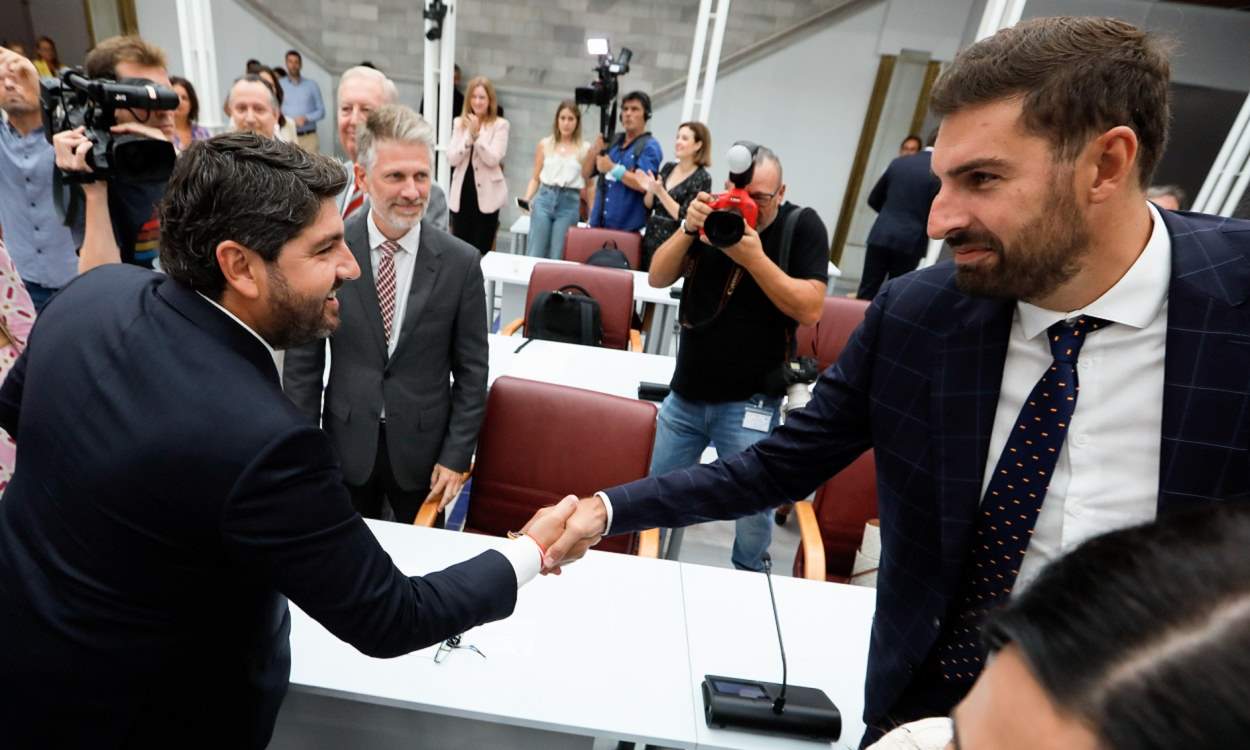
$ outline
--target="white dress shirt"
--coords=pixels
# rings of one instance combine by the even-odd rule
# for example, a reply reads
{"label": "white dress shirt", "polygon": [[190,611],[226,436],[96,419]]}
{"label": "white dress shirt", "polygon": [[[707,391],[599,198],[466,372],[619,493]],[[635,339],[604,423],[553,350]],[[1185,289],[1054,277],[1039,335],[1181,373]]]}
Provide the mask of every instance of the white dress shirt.
{"label": "white dress shirt", "polygon": [[1157,512],[1167,314],[1167,297],[1171,268],[1171,239],[1157,210],[1147,203],[1153,224],[1150,238],[1136,261],[1118,282],[1090,305],[1067,313],[1046,310],[1022,301],[1016,305],[981,493],[984,498],[992,473],[1026,398],[1053,360],[1045,334],[1049,325],[1084,314],[1114,322],[1088,337],[1079,353],[1077,368],[1080,390],[1076,407],[1013,592],[1023,591],[1044,566],[1088,538],[1122,527],[1153,521]]}
{"label": "white dress shirt", "polygon": [[[387,345],[388,357],[394,353],[401,330],[419,248],[420,230],[421,226],[419,222],[396,242],[400,249],[394,255],[396,286],[395,310],[391,333]],[[382,253],[380,246],[389,239],[376,226],[374,212],[370,209],[367,222],[371,264],[375,286]]]}
{"label": "white dress shirt", "polygon": [[[518,589],[537,576],[540,571],[542,562],[542,548],[536,541],[526,535],[503,545],[499,550],[513,568],[517,583]],[[281,352],[274,349],[254,330],[226,308],[205,295],[199,294],[206,300],[262,343],[274,361],[280,380],[282,371]],[[372,245],[372,235],[375,228],[371,217],[369,223]],[[375,252],[374,265],[376,270],[377,253]],[[411,263],[408,274],[409,282],[411,278]],[[416,227],[409,235],[416,234]]]}

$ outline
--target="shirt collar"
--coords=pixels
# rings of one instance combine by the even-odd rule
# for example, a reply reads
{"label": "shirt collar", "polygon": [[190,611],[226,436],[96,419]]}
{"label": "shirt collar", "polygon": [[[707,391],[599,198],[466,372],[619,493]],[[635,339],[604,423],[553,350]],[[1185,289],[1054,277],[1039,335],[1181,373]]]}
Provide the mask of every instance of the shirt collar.
{"label": "shirt collar", "polygon": [[1126,273],[1104,294],[1084,308],[1068,312],[1048,310],[1023,301],[1016,304],[1026,338],[1032,339],[1056,322],[1084,314],[1139,329],[1145,328],[1157,316],[1167,297],[1171,273],[1171,239],[1158,211],[1152,204],[1147,204],[1153,224],[1151,234],[1142,252]]}
{"label": "shirt collar", "polygon": [[196,293],[242,327],[259,341],[263,345],[273,361],[280,378],[281,378],[281,366],[278,352],[262,337],[254,330],[229,310],[217,302],[203,294],[197,291]]}
{"label": "shirt collar", "polygon": [[[419,247],[419,240],[421,224],[419,223],[413,227],[401,238],[397,242],[401,250],[416,255]],[[373,210],[370,207],[367,221],[369,245],[371,251],[375,249],[388,240],[376,224]]]}

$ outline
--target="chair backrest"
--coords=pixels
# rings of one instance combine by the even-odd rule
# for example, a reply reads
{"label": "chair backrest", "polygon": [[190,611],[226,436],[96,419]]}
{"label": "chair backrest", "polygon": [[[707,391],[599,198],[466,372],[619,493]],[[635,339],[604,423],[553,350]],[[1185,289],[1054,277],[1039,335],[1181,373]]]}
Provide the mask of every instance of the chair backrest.
{"label": "chair backrest", "polygon": [[564,260],[580,263],[585,263],[594,252],[612,243],[624,254],[632,269],[637,270],[641,268],[642,248],[640,233],[608,229],[575,227],[569,227],[566,233],[564,253]]}
{"label": "chair backrest", "polygon": [[[599,303],[603,329],[603,344],[604,348],[628,349],[630,342],[630,328],[633,312],[633,275],[626,271],[595,266],[560,263],[538,263],[534,267],[529,281],[525,305],[527,313],[532,307],[536,296],[541,292],[557,290],[567,285],[576,285],[582,287]],[[525,335],[529,335],[527,321]]]}
{"label": "chair backrest", "polygon": [[[869,520],[878,517],[874,453],[869,450],[836,475],[824,483],[817,491],[813,504],[825,551],[826,579],[845,583],[851,576],[856,553],[863,537],[864,527]],[[803,557],[801,545],[794,566],[794,575],[803,576]]]}
{"label": "chair backrest", "polygon": [[819,362],[822,371],[837,360],[854,330],[863,321],[869,302],[845,297],[825,297],[821,317],[816,326],[799,326],[796,332],[797,354],[801,356],[815,357]]}
{"label": "chair backrest", "polygon": [[[569,493],[582,496],[648,475],[656,429],[657,406],[649,402],[502,375],[492,384],[478,443],[465,530],[499,536],[521,528],[539,508],[554,504]],[[637,545],[636,533],[606,537],[595,549],[631,553]]]}

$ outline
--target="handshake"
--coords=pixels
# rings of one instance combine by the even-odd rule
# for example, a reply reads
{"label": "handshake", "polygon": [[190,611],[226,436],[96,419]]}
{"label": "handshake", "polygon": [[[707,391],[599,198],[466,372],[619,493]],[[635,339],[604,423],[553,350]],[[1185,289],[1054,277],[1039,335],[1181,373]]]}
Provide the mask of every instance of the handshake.
{"label": "handshake", "polygon": [[608,519],[607,510],[602,500],[597,495],[580,499],[574,495],[568,495],[557,504],[539,510],[520,532],[533,539],[543,552],[542,574],[559,574],[561,565],[580,559],[588,549],[599,541],[607,530]]}

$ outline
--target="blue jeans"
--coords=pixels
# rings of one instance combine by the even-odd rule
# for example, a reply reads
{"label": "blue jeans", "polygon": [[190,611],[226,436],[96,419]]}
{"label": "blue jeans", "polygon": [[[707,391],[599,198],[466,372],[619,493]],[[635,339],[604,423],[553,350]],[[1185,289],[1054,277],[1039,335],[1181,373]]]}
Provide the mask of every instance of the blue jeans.
{"label": "blue jeans", "polygon": [[544,184],[540,187],[531,204],[530,230],[526,246],[526,255],[556,260],[563,259],[566,231],[577,223],[579,216],[579,190],[572,188],[559,188]]}
{"label": "blue jeans", "polygon": [[[650,474],[662,474],[698,463],[702,452],[711,444],[722,459],[739,452],[768,435],[779,423],[781,398],[756,394],[746,401],[716,403],[691,401],[671,391],[661,405]],[[771,513],[764,512],[737,519],[731,562],[737,569],[758,571],[763,569],[762,557],[771,543],[772,527]],[[747,407],[762,409],[771,413],[768,432],[746,428],[743,423]],[[682,529],[673,529],[670,535],[666,558],[675,560],[680,550]]]}
{"label": "blue jeans", "polygon": [[25,281],[24,284],[29,295],[33,302],[36,314],[41,313],[51,296],[60,289],[48,287],[29,281]]}

